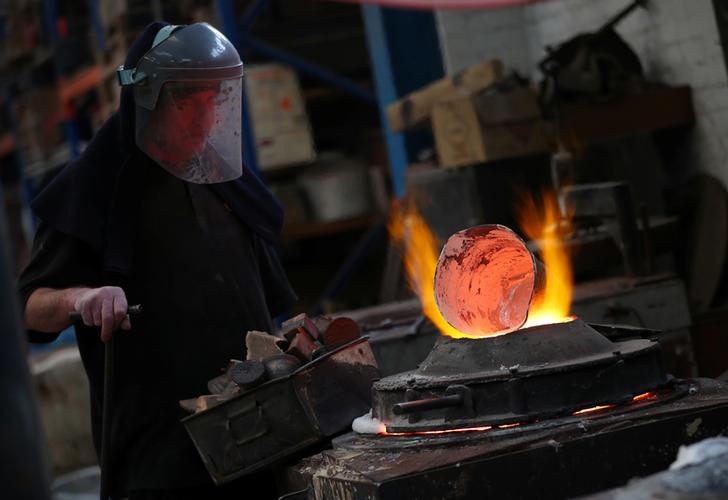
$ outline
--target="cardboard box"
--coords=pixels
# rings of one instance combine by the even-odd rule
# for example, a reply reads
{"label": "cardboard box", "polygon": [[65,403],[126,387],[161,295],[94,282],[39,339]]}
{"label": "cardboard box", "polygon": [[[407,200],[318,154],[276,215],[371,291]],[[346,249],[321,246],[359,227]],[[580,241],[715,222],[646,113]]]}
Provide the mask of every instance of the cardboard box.
{"label": "cardboard box", "polygon": [[529,88],[521,86],[513,88],[503,88],[499,86],[472,94],[474,106],[481,124],[485,126],[500,125],[514,122],[538,119],[542,116],[536,93]]}
{"label": "cardboard box", "polygon": [[[551,151],[553,142],[548,125],[530,110],[525,114],[521,114],[521,110],[527,110],[528,106],[512,108],[517,112],[506,112],[509,108],[508,104],[527,102],[531,99],[519,91],[516,95],[506,96],[501,104],[494,104],[496,96],[489,96],[485,101],[487,105],[483,110],[477,106],[483,99],[483,95],[460,94],[441,101],[435,104],[432,114],[433,132],[440,165],[444,167],[455,167],[469,165],[507,158]],[[503,122],[493,121],[498,116],[503,117]],[[494,109],[499,111],[490,113]]]}
{"label": "cardboard box", "polygon": [[434,105],[438,101],[460,90],[468,92],[475,92],[489,87],[503,78],[504,71],[502,62],[498,60],[492,60],[469,67],[457,74],[440,79],[421,89],[411,93],[405,97],[393,103],[387,107],[387,118],[392,132],[399,132],[422,124],[430,119]]}
{"label": "cardboard box", "polygon": [[249,110],[255,139],[258,165],[261,170],[270,170],[288,165],[315,161],[316,154],[310,126],[297,76],[294,70],[286,66],[278,64],[265,64],[246,67],[245,81]]}

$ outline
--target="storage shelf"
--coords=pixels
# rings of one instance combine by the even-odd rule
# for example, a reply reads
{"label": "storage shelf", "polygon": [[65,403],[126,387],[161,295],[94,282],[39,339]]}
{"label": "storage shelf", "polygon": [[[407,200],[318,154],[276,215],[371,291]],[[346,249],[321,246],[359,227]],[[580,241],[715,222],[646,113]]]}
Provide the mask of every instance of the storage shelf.
{"label": "storage shelf", "polygon": [[69,78],[64,78],[60,79],[58,84],[59,94],[62,103],[66,103],[75,98],[80,96],[101,84],[104,77],[104,69],[99,65],[93,65],[82,70]]}
{"label": "storage shelf", "polygon": [[563,105],[561,109],[561,139],[568,144],[578,146],[588,146],[627,136],[644,134],[664,129],[692,125],[695,120],[691,88],[687,86],[679,87],[653,87],[636,94],[621,97],[606,101]]}

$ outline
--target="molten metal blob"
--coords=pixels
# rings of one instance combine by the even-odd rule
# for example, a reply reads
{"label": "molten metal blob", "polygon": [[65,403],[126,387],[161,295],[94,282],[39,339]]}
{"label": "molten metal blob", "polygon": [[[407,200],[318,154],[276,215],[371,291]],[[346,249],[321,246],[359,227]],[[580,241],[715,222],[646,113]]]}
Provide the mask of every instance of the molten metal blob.
{"label": "molten metal blob", "polygon": [[470,337],[484,337],[508,333],[519,329],[526,321],[536,282],[536,267],[534,258],[520,237],[506,227],[497,225],[482,225],[458,232],[450,238],[441,252],[434,280],[435,298],[439,309],[446,321],[456,329]]}

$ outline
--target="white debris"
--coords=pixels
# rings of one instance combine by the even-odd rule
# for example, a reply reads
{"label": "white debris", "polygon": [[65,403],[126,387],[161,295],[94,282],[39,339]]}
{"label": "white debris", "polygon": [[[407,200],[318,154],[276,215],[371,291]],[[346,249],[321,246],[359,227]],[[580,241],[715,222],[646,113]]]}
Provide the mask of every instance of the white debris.
{"label": "white debris", "polygon": [[702,463],[711,458],[724,455],[728,458],[728,438],[724,437],[716,437],[714,438],[709,438],[694,444],[680,447],[677,458],[670,466],[670,470],[676,470],[688,466]]}
{"label": "white debris", "polygon": [[366,414],[354,419],[352,423],[352,430],[360,434],[378,434],[386,432],[386,425],[372,416],[372,412],[371,410]]}

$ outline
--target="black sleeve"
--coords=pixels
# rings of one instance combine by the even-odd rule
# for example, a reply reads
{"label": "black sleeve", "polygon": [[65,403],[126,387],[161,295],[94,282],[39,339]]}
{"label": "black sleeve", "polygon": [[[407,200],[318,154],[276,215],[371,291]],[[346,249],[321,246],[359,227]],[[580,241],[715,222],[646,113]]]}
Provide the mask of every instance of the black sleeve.
{"label": "black sleeve", "polygon": [[255,237],[256,247],[260,272],[263,284],[265,297],[271,318],[287,312],[298,299],[298,298],[291,285],[283,268],[275,248],[268,242],[258,237]]}
{"label": "black sleeve", "polygon": [[[100,286],[101,278],[99,259],[89,246],[73,237],[61,233],[46,225],[41,223],[35,236],[30,262],[20,275],[18,279],[18,288],[22,310],[24,310],[29,297],[36,289],[45,287],[49,288],[60,289],[78,286],[87,286],[91,287]],[[51,342],[57,338],[60,332],[55,333],[47,333],[28,330],[28,335],[30,342]]]}

